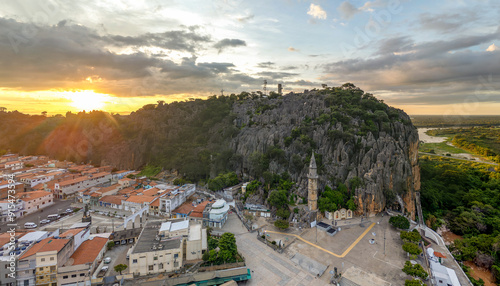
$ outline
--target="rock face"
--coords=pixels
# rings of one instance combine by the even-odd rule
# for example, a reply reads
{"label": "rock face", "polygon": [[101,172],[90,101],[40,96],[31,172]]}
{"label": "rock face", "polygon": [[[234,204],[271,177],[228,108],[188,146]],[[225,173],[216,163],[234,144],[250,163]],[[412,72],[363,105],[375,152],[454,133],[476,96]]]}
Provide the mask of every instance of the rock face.
{"label": "rock face", "polygon": [[[370,132],[358,135],[356,131],[362,126],[361,119],[354,116],[348,118],[346,123],[319,120],[323,114],[331,114],[332,108],[325,105],[326,96],[313,92],[307,94],[290,95],[276,99],[264,99],[247,101],[242,104],[236,103],[233,109],[237,116],[236,124],[243,127],[239,133],[231,142],[231,147],[245,159],[239,171],[244,175],[250,175],[252,162],[250,160],[254,154],[266,153],[272,145],[284,150],[287,163],[281,164],[272,159],[269,164],[269,170],[274,173],[289,172],[293,180],[297,182],[297,193],[303,197],[307,197],[308,150],[312,150],[321,157],[319,177],[319,191],[326,185],[332,185],[332,180],[349,185],[356,176],[362,183],[352,191],[357,201],[359,214],[373,215],[389,207],[396,208],[409,213],[413,218],[415,214],[415,192],[420,189],[420,173],[418,165],[418,134],[416,129],[410,122],[408,115],[401,111],[397,111],[397,118],[385,123],[385,130],[380,131],[376,136]],[[302,133],[290,143],[290,135],[300,127]],[[304,164],[299,168],[292,162],[299,157]],[[262,113],[254,113],[263,106],[272,106]]]}
{"label": "rock face", "polygon": [[[375,214],[389,207],[410,213],[413,218],[415,212],[414,197],[420,186],[420,174],[417,160],[418,134],[408,115],[402,111],[390,107],[351,84],[340,87],[283,96],[273,96],[266,98],[241,94],[223,97],[172,103],[167,105],[147,105],[128,116],[111,115],[100,112],[49,118],[24,115],[17,113],[0,113],[0,148],[23,154],[45,154],[57,159],[98,164],[108,164],[120,169],[137,169],[147,164],[160,166],[168,170],[176,171],[191,180],[205,180],[223,172],[234,171],[242,178],[263,180],[271,175],[287,173],[296,184],[292,191],[296,198],[307,199],[307,174],[312,152],[315,153],[318,175],[318,191],[320,196],[326,184],[333,188],[344,183],[358,204],[358,214]],[[260,190],[259,196],[253,195],[249,201],[264,203],[268,194]]]}

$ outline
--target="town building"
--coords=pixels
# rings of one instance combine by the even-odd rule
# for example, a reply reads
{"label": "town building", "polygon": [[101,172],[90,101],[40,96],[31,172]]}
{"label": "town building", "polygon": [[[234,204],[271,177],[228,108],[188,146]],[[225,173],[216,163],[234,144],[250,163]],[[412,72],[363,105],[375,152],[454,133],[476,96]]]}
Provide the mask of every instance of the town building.
{"label": "town building", "polygon": [[170,272],[181,269],[183,263],[183,237],[169,238],[164,237],[162,238],[158,235],[161,222],[149,222],[144,228],[137,242],[129,255],[129,266],[130,272],[137,276]]}
{"label": "town building", "polygon": [[39,210],[51,205],[54,203],[54,196],[51,192],[43,191],[34,191],[30,192],[25,192],[18,195],[19,199],[24,200],[24,206],[23,215],[29,214]]}
{"label": "town building", "polygon": [[222,199],[220,199],[208,207],[209,218],[209,222],[208,223],[210,227],[221,228],[222,228],[227,220],[228,217],[229,205],[227,205],[226,201]]}
{"label": "town building", "polygon": [[92,237],[82,243],[63,266],[58,268],[58,285],[64,286],[68,285],[91,285],[91,275],[96,269],[106,250],[106,246],[108,242],[108,238],[98,237]]}

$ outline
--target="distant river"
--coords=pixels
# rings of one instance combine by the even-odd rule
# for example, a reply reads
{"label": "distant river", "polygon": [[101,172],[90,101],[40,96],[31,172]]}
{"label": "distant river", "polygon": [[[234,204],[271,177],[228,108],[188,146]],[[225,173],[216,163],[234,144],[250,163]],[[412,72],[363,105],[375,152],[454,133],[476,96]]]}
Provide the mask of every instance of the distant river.
{"label": "distant river", "polygon": [[437,143],[444,142],[446,139],[446,137],[442,137],[430,136],[425,133],[426,132],[429,130],[433,129],[437,129],[435,128],[418,128],[419,140],[424,142],[425,143]]}

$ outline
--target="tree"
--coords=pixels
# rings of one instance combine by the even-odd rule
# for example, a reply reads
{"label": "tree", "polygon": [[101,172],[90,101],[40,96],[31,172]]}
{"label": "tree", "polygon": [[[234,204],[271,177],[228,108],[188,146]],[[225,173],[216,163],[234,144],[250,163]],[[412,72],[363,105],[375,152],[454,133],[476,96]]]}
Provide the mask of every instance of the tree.
{"label": "tree", "polygon": [[427,279],[428,275],[428,274],[420,264],[418,264],[412,265],[410,261],[406,261],[402,271],[408,275],[415,277],[419,277],[423,279]]}
{"label": "tree", "polygon": [[115,242],[113,241],[109,241],[107,244],[107,250],[111,250],[115,245]]}
{"label": "tree", "polygon": [[422,251],[420,247],[416,244],[415,243],[407,242],[408,243],[404,243],[402,247],[404,251],[409,253],[410,254],[415,255],[419,255]]}
{"label": "tree", "polygon": [[405,280],[405,286],[424,286],[423,282],[417,279],[413,279],[415,280]]}
{"label": "tree", "polygon": [[128,268],[128,266],[124,264],[119,264],[115,266],[114,269],[115,271],[120,273],[121,276],[122,273],[121,272]]}
{"label": "tree", "polygon": [[421,237],[419,233],[415,228],[412,232],[403,231],[400,233],[400,237],[403,241],[414,242],[419,242],[421,239]]}
{"label": "tree", "polygon": [[401,229],[409,229],[410,225],[410,224],[407,218],[403,217],[405,216],[397,215],[399,216],[392,217],[389,219],[389,223],[395,227]]}
{"label": "tree", "polygon": [[277,208],[282,208],[287,206],[288,201],[287,196],[287,192],[283,190],[278,190],[280,191],[275,190],[274,192],[273,190],[269,196],[268,201],[269,205],[273,206]]}
{"label": "tree", "polygon": [[235,260],[237,253],[237,248],[236,241],[233,233],[225,232],[221,237],[219,241],[220,254],[219,255],[223,260],[228,262],[234,260]]}
{"label": "tree", "polygon": [[279,219],[281,220],[276,220],[274,224],[277,228],[279,228],[283,230],[287,229],[289,226],[289,222],[285,220],[283,220]]}

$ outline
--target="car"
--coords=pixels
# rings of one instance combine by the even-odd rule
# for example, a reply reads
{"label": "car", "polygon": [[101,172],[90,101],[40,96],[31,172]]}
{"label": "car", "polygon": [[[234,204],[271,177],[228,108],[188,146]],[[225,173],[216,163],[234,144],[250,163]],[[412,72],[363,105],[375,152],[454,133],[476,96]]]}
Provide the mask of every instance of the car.
{"label": "car", "polygon": [[111,262],[111,258],[110,257],[106,257],[105,259],[104,257],[104,264],[109,264]]}
{"label": "car", "polygon": [[35,228],[37,227],[37,223],[36,225],[34,222],[28,222],[24,224],[24,228],[26,229]]}
{"label": "car", "polygon": [[40,221],[40,224],[46,224],[51,222],[51,220],[49,219],[44,219]]}
{"label": "car", "polygon": [[107,271],[109,267],[110,266],[103,266],[101,269],[101,271]]}
{"label": "car", "polygon": [[71,213],[74,211],[70,208],[68,208],[68,210],[67,208],[65,212],[67,213]]}
{"label": "car", "polygon": [[51,221],[59,219],[61,216],[58,214],[50,214],[52,215],[48,215],[47,218],[47,219]]}

